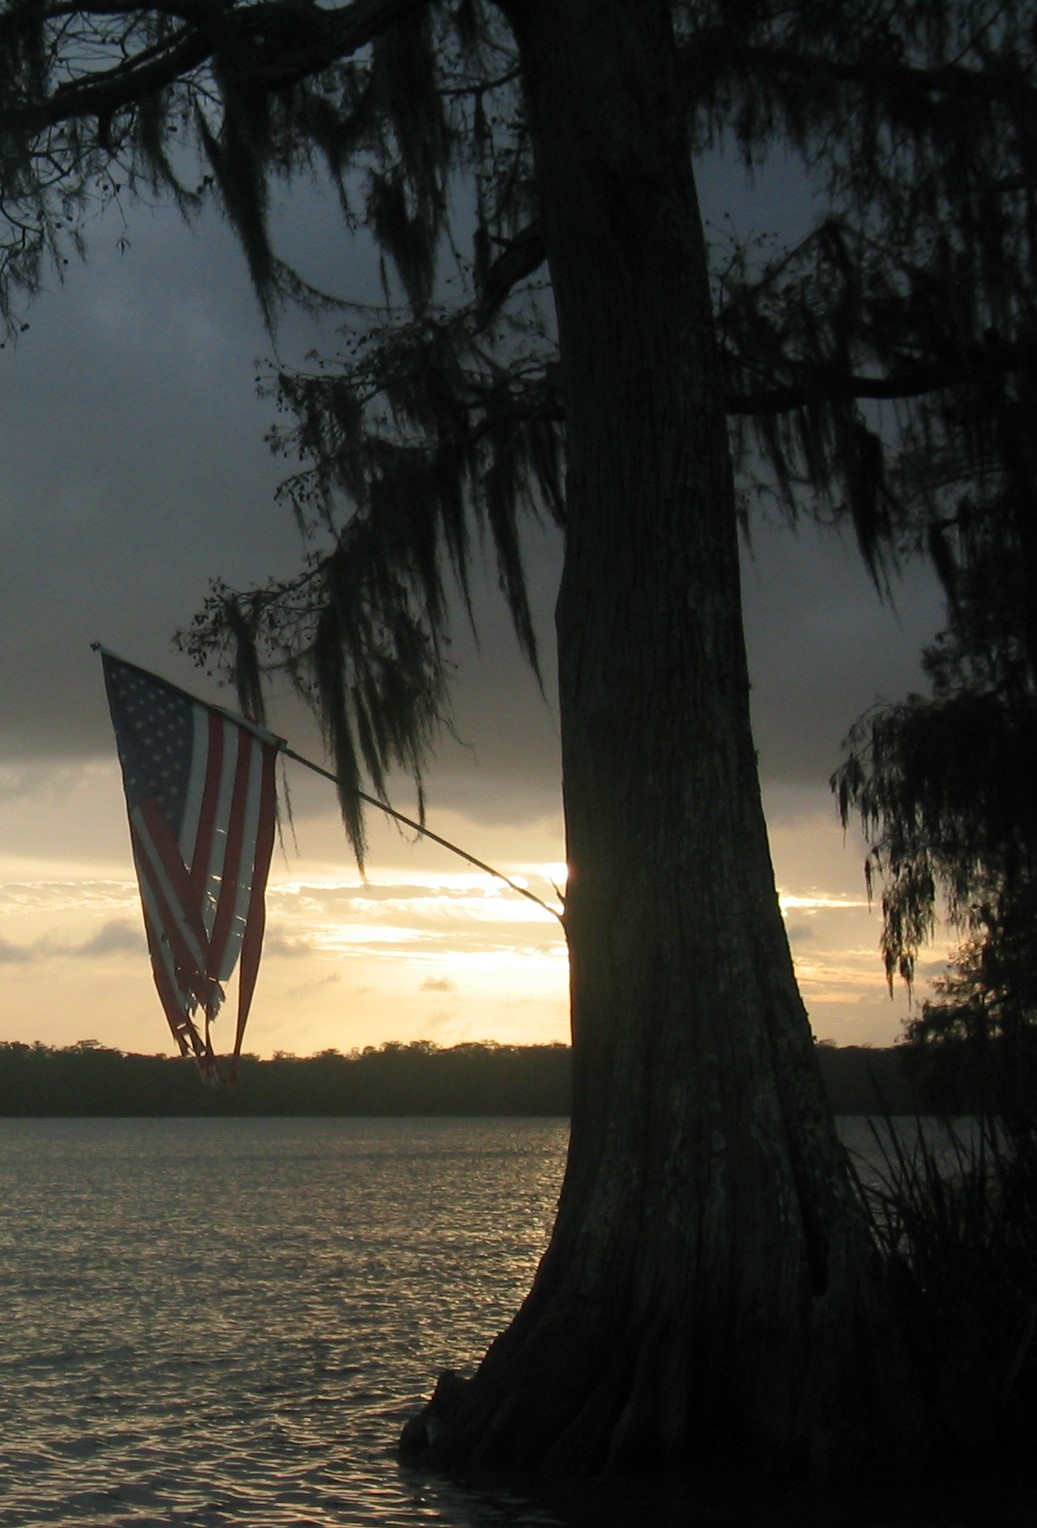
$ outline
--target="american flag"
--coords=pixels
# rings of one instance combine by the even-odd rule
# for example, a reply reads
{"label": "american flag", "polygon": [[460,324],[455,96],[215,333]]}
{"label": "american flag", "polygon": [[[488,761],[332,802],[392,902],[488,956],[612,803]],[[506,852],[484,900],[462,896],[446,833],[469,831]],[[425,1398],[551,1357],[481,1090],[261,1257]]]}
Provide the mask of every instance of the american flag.
{"label": "american flag", "polygon": [[182,1054],[193,1054],[208,1082],[222,1078],[208,1032],[224,998],[223,987],[240,959],[237,1024],[233,1054],[236,1067],[258,971],[265,920],[264,892],[274,838],[276,811],[275,761],[283,741],[247,720],[202,703],[167,682],[102,650],[105,681],[123,776],[133,851],[154,978],[170,1027]]}

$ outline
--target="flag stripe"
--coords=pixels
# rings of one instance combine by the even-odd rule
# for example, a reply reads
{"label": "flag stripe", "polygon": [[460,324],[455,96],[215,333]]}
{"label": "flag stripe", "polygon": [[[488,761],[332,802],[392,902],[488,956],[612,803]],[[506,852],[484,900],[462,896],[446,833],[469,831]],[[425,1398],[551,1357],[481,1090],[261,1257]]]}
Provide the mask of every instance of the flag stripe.
{"label": "flag stripe", "polygon": [[146,861],[169,908],[175,910],[184,939],[190,942],[192,959],[203,963],[208,945],[208,935],[192,895],[191,880],[164,818],[156,803],[150,799],[143,802],[130,813],[131,829],[147,852]]}
{"label": "flag stripe", "polygon": [[234,791],[240,748],[248,742],[236,728],[228,727],[217,717],[220,729],[219,757],[210,761],[206,788],[212,799],[213,829],[208,851],[205,887],[205,919],[211,941],[222,896],[226,864],[228,835],[234,803]]}
{"label": "flag stripe", "polygon": [[[207,937],[199,927],[190,907],[185,905],[176,885],[175,868],[164,861],[147,827],[139,821],[141,816],[148,815],[145,804],[145,814],[134,813],[131,829],[141,889],[147,888],[156,914],[156,925],[171,948],[177,967],[183,974],[182,984],[185,995],[190,993],[202,1008],[210,1006],[210,985],[205,976]],[[186,879],[181,866],[179,880]]]}
{"label": "flag stripe", "polygon": [[205,751],[199,761],[199,770],[203,773],[202,790],[202,808],[199,819],[199,829],[191,862],[191,879],[194,884],[207,934],[211,934],[218,888],[212,882],[212,865],[214,859],[220,801],[220,784],[225,766],[223,743],[223,722],[212,711],[208,718]]}
{"label": "flag stripe", "polygon": [[185,866],[192,865],[196,862],[196,846],[201,821],[206,760],[208,751],[209,719],[205,708],[195,704],[192,708],[192,730],[191,765],[182,818],[178,835],[178,843]]}
{"label": "flag stripe", "polygon": [[204,1043],[191,1017],[194,1000],[183,993],[177,972],[175,957],[170,944],[161,934],[161,920],[152,895],[146,882],[142,882],[142,899],[145,926],[154,980],[171,1030],[183,1055],[190,1049],[197,1057],[205,1051]]}
{"label": "flag stripe", "polygon": [[[231,807],[223,847],[223,867],[216,918],[211,934],[210,961],[210,975],[217,976],[222,969],[225,953],[234,932],[234,921],[241,875],[243,846],[249,850],[249,864],[245,867],[246,877],[250,876],[250,864],[254,843],[247,840],[245,834],[252,760],[252,739],[239,734]],[[234,955],[238,948],[235,940]]]}
{"label": "flag stripe", "polygon": [[239,981],[238,1012],[234,1050],[235,1058],[240,1052],[246,1022],[257,978],[265,924],[264,890],[271,860],[276,826],[276,754],[272,748],[263,748],[261,760],[260,808],[255,841],[255,858],[249,906],[242,941]]}
{"label": "flag stripe", "polygon": [[[232,882],[230,877],[225,883],[224,896],[230,909],[226,925],[226,936],[221,949],[219,938],[214,934],[214,958],[217,962],[216,973],[220,979],[227,979],[238,957],[248,921],[258,864],[258,833],[264,801],[265,782],[264,751],[249,739],[245,806],[241,813],[240,845],[228,847],[228,858],[236,867]],[[265,868],[261,877],[265,882]]]}

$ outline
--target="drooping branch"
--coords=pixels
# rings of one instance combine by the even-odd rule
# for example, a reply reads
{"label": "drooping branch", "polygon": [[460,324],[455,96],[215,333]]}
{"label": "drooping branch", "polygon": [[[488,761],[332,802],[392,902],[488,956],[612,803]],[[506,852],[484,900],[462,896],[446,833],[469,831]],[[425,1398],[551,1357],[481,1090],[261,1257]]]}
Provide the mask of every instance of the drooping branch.
{"label": "drooping branch", "polygon": [[972,383],[980,370],[988,377],[1004,377],[1033,368],[1033,346],[1029,344],[1007,345],[996,343],[955,361],[947,360],[929,364],[921,363],[878,376],[839,372],[836,368],[802,368],[804,375],[801,381],[777,387],[762,386],[756,391],[732,391],[725,394],[724,409],[729,416],[761,416],[785,413],[806,407],[820,399],[894,401],[925,397]]}
{"label": "drooping branch", "polygon": [[1033,901],[1037,888],[1037,811],[1032,785],[1037,752],[1037,672],[1027,651],[1022,611],[1031,599],[1032,579],[1016,543],[1003,539],[1012,528],[1004,512],[991,507],[964,512],[956,526],[941,526],[941,535],[954,532],[967,542],[954,573],[955,594],[949,613],[949,627],[923,655],[933,694],[877,708],[858,720],[845,744],[845,759],[831,781],[844,825],[856,814],[869,843],[868,878],[882,881],[882,951],[889,980],[898,972],[910,982],[920,946],[933,935],[941,895],[952,923],[962,932],[1032,928]]}
{"label": "drooping branch", "polygon": [[[421,105],[414,96],[402,107],[378,87],[378,58],[386,39],[420,28],[432,11],[430,0],[358,0],[329,10],[300,0],[264,0],[242,6],[202,3],[148,7],[103,6],[55,8],[25,0],[0,15],[0,132],[6,147],[0,163],[0,191],[11,236],[0,248],[0,305],[8,318],[16,287],[35,291],[45,260],[61,269],[66,248],[81,254],[77,217],[98,198],[97,185],[117,167],[125,189],[162,188],[189,215],[200,202],[199,188],[188,179],[192,146],[208,174],[203,184],[216,189],[242,241],[261,301],[270,315],[271,298],[302,290],[271,249],[266,224],[266,181],[272,176],[291,174],[320,154],[343,194],[342,171],[361,145],[374,146],[379,134],[392,136],[404,186],[416,196],[415,226],[424,227],[430,203],[429,178],[409,151],[401,123]],[[425,113],[416,141],[423,155],[440,154],[439,175],[449,173]]]}
{"label": "drooping branch", "polygon": [[333,371],[281,374],[277,394],[297,423],[271,437],[274,448],[308,463],[281,488],[312,552],[298,577],[244,592],[217,585],[182,643],[198,660],[236,666],[251,676],[250,707],[261,668],[284,668],[323,720],[339,781],[344,820],[359,857],[363,855],[362,772],[382,796],[390,769],[402,766],[421,788],[425,756],[446,715],[450,676],[449,635],[456,594],[470,608],[471,565],[486,541],[495,553],[498,577],[522,650],[538,674],[538,653],[522,558],[522,519],[533,514],[563,518],[560,409],[554,375],[531,360],[507,373],[486,356],[477,338],[473,307],[467,325],[455,314],[431,315],[368,339]]}
{"label": "drooping branch", "polygon": [[773,42],[757,42],[737,26],[721,24],[699,30],[679,51],[683,81],[690,94],[700,96],[708,78],[742,75],[757,80],[779,81],[783,78],[807,84],[848,84],[869,92],[881,91],[889,103],[900,102],[904,111],[927,111],[934,119],[952,105],[975,102],[1008,106],[1016,113],[1037,113],[1037,90],[1022,71],[971,68],[955,60],[926,68],[908,61],[908,46],[891,32],[862,37],[858,54],[822,52],[808,46],[795,49]]}

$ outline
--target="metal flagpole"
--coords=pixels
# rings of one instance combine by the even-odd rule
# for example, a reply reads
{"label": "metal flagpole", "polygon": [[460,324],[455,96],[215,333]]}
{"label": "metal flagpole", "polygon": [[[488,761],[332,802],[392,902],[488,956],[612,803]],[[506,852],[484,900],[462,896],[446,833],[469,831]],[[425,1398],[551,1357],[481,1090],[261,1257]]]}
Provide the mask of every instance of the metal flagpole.
{"label": "metal flagpole", "polygon": [[[440,845],[477,868],[497,878],[513,890],[547,911],[564,925],[564,912],[552,907],[526,888],[517,884],[499,870],[480,860],[450,841],[413,819],[397,811],[382,801],[358,790],[359,799],[381,811],[403,825]],[[335,774],[301,755],[283,743],[280,752],[337,785],[339,780]]]}
{"label": "metal flagpole", "polygon": [[[475,867],[499,880],[558,919],[564,925],[564,911],[551,906],[492,866],[478,859],[452,842],[413,819],[395,810],[384,802],[361,791],[358,795],[360,799],[412,830],[438,844]],[[263,726],[213,703],[194,696],[161,676],[151,676],[172,689],[178,690],[193,702],[225,715],[277,746],[280,752],[337,785],[339,781],[335,774],[301,755],[289,747],[286,741]],[[91,644],[92,650],[123,663],[127,662],[97,641]]]}

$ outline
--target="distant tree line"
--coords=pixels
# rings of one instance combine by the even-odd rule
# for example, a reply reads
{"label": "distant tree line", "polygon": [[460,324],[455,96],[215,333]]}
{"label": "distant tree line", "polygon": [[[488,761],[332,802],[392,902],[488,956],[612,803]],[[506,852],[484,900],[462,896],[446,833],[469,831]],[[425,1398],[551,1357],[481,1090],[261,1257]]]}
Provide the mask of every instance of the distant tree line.
{"label": "distant tree line", "polygon": [[[0,1041],[0,1116],[259,1116],[266,1115],[353,1116],[567,1116],[570,1104],[570,1049],[563,1044],[507,1045],[485,1042],[442,1047],[428,1041],[394,1042],[344,1053],[331,1049],[305,1058],[279,1052],[272,1060],[243,1056],[236,1088],[204,1088],[193,1062],[173,1057],[125,1053],[90,1040],[63,1047]],[[913,1081],[908,1048],[838,1047],[826,1041],[817,1047],[823,1075],[835,1114],[910,1113],[931,1103]],[[956,1101],[967,1108],[964,1094]]]}

